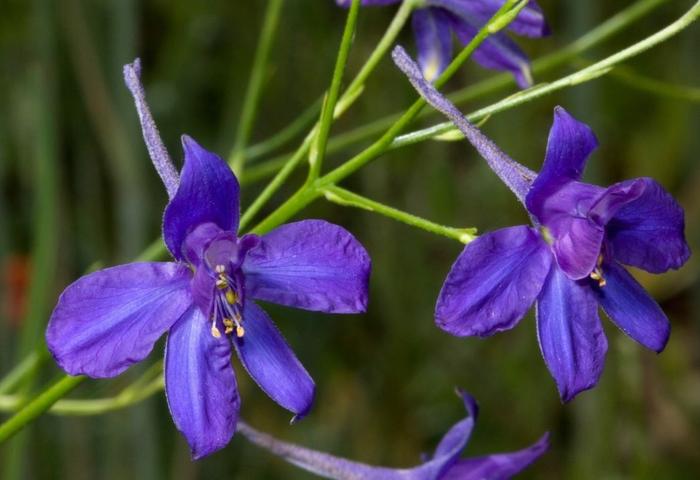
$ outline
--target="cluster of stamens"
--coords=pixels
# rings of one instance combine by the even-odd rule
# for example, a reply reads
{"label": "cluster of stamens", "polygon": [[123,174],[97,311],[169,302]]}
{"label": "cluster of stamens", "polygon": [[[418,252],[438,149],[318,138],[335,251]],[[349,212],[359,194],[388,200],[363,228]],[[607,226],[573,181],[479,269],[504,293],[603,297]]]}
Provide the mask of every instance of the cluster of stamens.
{"label": "cluster of stamens", "polygon": [[596,267],[594,269],[591,273],[590,276],[591,279],[598,281],[598,285],[602,288],[606,285],[606,281],[603,275],[602,265],[603,261],[603,255],[601,254],[598,258]]}
{"label": "cluster of stamens", "polygon": [[215,267],[216,279],[215,283],[217,291],[214,297],[214,305],[212,315],[212,319],[211,334],[216,338],[221,338],[221,333],[216,324],[218,318],[223,318],[222,322],[224,327],[224,334],[230,334],[234,332],[239,339],[245,335],[245,330],[242,325],[243,319],[241,312],[241,299],[234,289],[235,283],[227,273],[224,265],[218,265]]}

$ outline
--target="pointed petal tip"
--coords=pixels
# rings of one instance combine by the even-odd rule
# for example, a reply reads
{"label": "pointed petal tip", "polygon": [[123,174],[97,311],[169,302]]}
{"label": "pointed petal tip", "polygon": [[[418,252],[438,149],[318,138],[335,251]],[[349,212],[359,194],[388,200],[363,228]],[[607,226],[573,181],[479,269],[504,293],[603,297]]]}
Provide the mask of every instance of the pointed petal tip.
{"label": "pointed petal tip", "polygon": [[464,389],[460,387],[455,387],[455,392],[463,401],[466,409],[469,415],[476,421],[478,417],[479,411],[479,405],[475,398],[468,392]]}

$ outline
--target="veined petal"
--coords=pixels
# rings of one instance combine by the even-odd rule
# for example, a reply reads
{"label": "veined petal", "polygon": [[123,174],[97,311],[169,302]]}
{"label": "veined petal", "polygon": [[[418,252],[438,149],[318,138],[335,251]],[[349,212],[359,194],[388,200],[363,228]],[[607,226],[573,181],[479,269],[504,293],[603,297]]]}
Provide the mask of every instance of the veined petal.
{"label": "veined petal", "polygon": [[229,339],[224,336],[216,338],[209,332],[209,321],[197,307],[193,307],[171,329],[168,337],[165,355],[165,382],[168,405],[175,424],[186,438],[194,459],[198,459],[210,454],[226,446],[234,434],[240,406],[240,401],[233,369],[230,362],[231,348]]}
{"label": "veined petal", "polygon": [[178,320],[192,304],[189,288],[191,274],[185,266],[172,263],[132,263],[95,272],[80,278],[63,291],[50,318],[46,334],[48,348],[58,364],[71,375],[83,374],[93,377],[114,377],[147,356],[160,336]]}
{"label": "veined petal", "polygon": [[574,118],[561,107],[556,107],[554,111],[554,120],[549,136],[545,160],[542,168],[526,198],[526,205],[529,211],[538,218],[541,223],[546,223],[542,218],[544,205],[547,199],[566,184],[572,181],[578,181],[582,176],[588,156],[597,148],[598,142],[593,132],[588,126]]}
{"label": "veined petal", "polygon": [[452,335],[463,336],[487,336],[513,327],[523,317],[539,294],[550,267],[552,257],[547,245],[534,230],[526,226],[517,226],[503,229],[481,236],[466,246],[449,273],[438,298],[435,316],[438,326]]}
{"label": "veined petal", "polygon": [[365,311],[368,299],[368,284],[371,267],[371,261],[364,247],[345,229],[322,220],[305,220],[281,226],[261,237],[259,245],[248,252],[242,267],[246,280],[246,288],[248,297],[297,308],[330,313],[356,313]]}
{"label": "veined petal", "polygon": [[245,336],[233,340],[235,345],[239,358],[250,375],[263,391],[281,406],[294,413],[296,419],[305,416],[311,407],[315,393],[315,386],[311,377],[297,358],[267,314],[251,300],[245,303],[242,325],[245,329]]}
{"label": "veined petal", "polygon": [[[442,7],[454,12],[459,12],[464,16],[473,18],[477,25],[483,25],[504,5],[504,0],[428,0],[429,5]],[[522,9],[517,16],[508,26],[508,30],[520,35],[531,37],[540,37],[549,35],[550,31],[540,7],[534,0],[530,0],[527,6]]]}
{"label": "veined petal", "polygon": [[602,274],[606,284],[602,288],[593,282],[592,287],[601,306],[612,321],[629,336],[644,346],[657,352],[661,352],[667,343],[670,333],[670,322],[658,304],[624,268],[615,262],[605,262],[602,267]]}
{"label": "veined petal", "polygon": [[412,23],[418,54],[418,63],[426,80],[432,82],[441,74],[450,62],[452,57],[452,36],[450,28],[450,20],[447,13],[443,9],[429,8],[422,8],[413,12]]}
{"label": "veined petal", "polygon": [[549,447],[549,434],[545,434],[534,444],[522,450],[510,453],[497,454],[459,460],[439,480],[506,480],[521,472],[546,452]]}
{"label": "veined petal", "polygon": [[546,364],[556,382],[562,400],[567,403],[579,393],[596,385],[602,373],[607,349],[607,341],[599,319],[596,300],[592,291],[586,283],[570,280],[559,268],[553,267],[544,285],[537,304],[537,327],[539,344]]}
{"label": "veined petal", "polygon": [[568,183],[546,199],[541,210],[539,219],[546,227],[552,239],[552,247],[559,266],[571,279],[579,279],[587,277],[595,267],[599,257],[604,236],[604,227],[590,216],[591,206],[595,204],[596,200],[605,194],[605,189],[592,185],[574,181]]}
{"label": "veined petal", "polygon": [[645,183],[643,179],[633,179],[617,183],[607,188],[604,192],[593,204],[588,214],[590,218],[600,225],[606,225],[616,214],[619,210],[629,203],[633,202],[643,194],[646,187]]}
{"label": "veined petal", "polygon": [[[533,83],[528,56],[503,32],[498,32],[487,37],[473,53],[472,58],[481,66],[489,69],[509,71],[513,74],[518,85],[522,88],[530,87]],[[473,19],[463,16],[453,15],[452,27],[457,37],[462,44],[466,45],[478,34],[479,26],[475,24]]]}
{"label": "veined petal", "polygon": [[180,184],[176,194],[165,209],[163,224],[163,236],[166,244],[171,253],[177,260],[185,259],[184,243],[189,233],[202,224],[211,223],[226,231],[237,232],[239,219],[239,184],[234,174],[225,162],[218,156],[206,150],[190,137],[183,135],[182,140],[185,156],[185,162],[181,173]]}
{"label": "veined petal", "polygon": [[607,240],[614,258],[622,263],[640,268],[653,273],[662,273],[670,269],[680,268],[690,257],[690,250],[686,242],[684,232],[684,210],[667,191],[657,182],[649,178],[639,178],[635,182],[643,182],[644,189],[640,196],[633,201],[622,206],[609,221],[606,227]]}

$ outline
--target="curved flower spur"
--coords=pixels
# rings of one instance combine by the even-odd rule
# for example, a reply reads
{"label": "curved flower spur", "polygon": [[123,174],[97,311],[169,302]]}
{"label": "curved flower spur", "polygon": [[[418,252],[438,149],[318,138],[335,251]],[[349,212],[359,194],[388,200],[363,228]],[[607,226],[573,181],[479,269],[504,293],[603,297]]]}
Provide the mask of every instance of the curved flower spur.
{"label": "curved flower spur", "polygon": [[[452,33],[462,45],[467,45],[476,35],[478,31],[503,5],[505,0],[405,0],[361,0],[362,5],[373,6],[394,4],[403,1],[413,1],[421,6],[412,13],[412,24],[418,55],[418,62],[425,78],[432,82],[444,71],[452,59]],[[473,59],[484,68],[511,72],[520,88],[526,88],[532,84],[532,78],[529,59],[519,46],[504,32],[498,32],[489,36],[474,52]],[[535,0],[530,0],[527,5],[510,24],[506,30],[525,37],[538,38],[549,35],[550,31],[541,9]],[[351,0],[335,0],[340,5],[346,7],[350,6]]]}
{"label": "curved flower spur", "polygon": [[313,403],[314,382],[266,313],[252,300],[261,300],[302,309],[331,313],[356,313],[366,311],[370,260],[363,246],[345,229],[321,220],[306,220],[284,225],[262,236],[248,235],[238,236],[239,206],[239,183],[231,170],[221,158],[203,148],[189,136],[182,136],[185,161],[179,180],[151,118],[139,79],[139,61],[125,67],[125,81],[134,94],[148,150],[171,198],[163,218],[163,238],[175,262],[134,263],[110,268],[84,276],[66,288],[50,318],[46,336],[48,347],[58,364],[69,374],[112,378],[147,356],[160,336],[168,330],[165,358],[165,388],[172,419],[188,440],[194,458],[200,458],[227,445],[235,430],[240,404],[234,373],[230,361],[232,345],[250,376],[277,403],[295,414],[295,419],[305,416]]}
{"label": "curved flower spur", "polygon": [[589,127],[575,119],[560,107],[556,107],[542,171],[537,174],[511,159],[475,127],[444,97],[423,79],[418,68],[401,48],[394,49],[394,60],[425,99],[454,122],[497,174],[525,206],[533,221],[533,225],[506,228],[481,236],[466,246],[448,274],[437,301],[434,319],[440,328],[456,336],[487,336],[514,327],[536,301],[538,339],[545,362],[556,382],[562,401],[569,401],[580,392],[596,385],[602,372],[607,348],[607,341],[598,316],[598,304],[621,330],[647,348],[660,353],[664,348],[670,335],[670,323],[660,307],[622,265],[630,265],[655,274],[679,268],[689,259],[690,251],[684,237],[684,213],[682,208],[662,186],[650,178],[640,178],[624,181],[605,188],[580,182],[588,155],[597,147],[597,140]]}
{"label": "curved flower spur", "polygon": [[547,451],[549,444],[549,436],[546,432],[537,442],[519,451],[464,458],[459,457],[469,441],[478,416],[478,406],[473,397],[463,390],[456,391],[465,405],[467,416],[452,426],[440,441],[432,457],[426,456],[422,464],[412,468],[391,468],[368,465],[278,440],[266,434],[258,432],[243,422],[240,427],[241,434],[257,445],[297,466],[320,476],[340,480],[506,480],[523,471]]}

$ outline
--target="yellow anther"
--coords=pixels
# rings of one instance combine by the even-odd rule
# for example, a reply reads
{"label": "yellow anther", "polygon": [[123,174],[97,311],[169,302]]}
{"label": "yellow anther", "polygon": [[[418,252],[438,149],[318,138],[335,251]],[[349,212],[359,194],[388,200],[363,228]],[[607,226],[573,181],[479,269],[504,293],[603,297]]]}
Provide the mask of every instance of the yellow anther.
{"label": "yellow anther", "polygon": [[237,296],[235,292],[233,290],[229,289],[230,290],[227,290],[225,294],[227,302],[231,305],[235,304],[237,300]]}
{"label": "yellow anther", "polygon": [[598,281],[598,285],[602,288],[606,285],[606,281],[603,276],[602,269],[599,267],[597,267],[591,272],[590,277],[592,279]]}
{"label": "yellow anther", "polygon": [[228,283],[226,279],[224,278],[220,278],[216,280],[216,287],[221,290],[228,288]]}
{"label": "yellow anther", "polygon": [[236,334],[238,338],[242,338],[245,334],[245,331],[243,327],[239,325],[237,325],[236,328]]}
{"label": "yellow anther", "polygon": [[212,325],[211,330],[211,335],[216,338],[220,338],[221,337],[221,333],[217,327],[215,326],[217,325]]}

